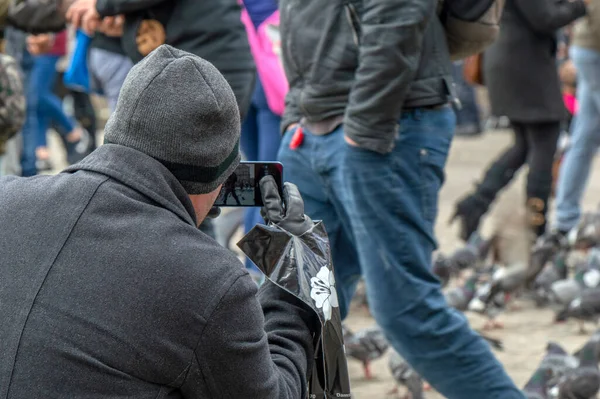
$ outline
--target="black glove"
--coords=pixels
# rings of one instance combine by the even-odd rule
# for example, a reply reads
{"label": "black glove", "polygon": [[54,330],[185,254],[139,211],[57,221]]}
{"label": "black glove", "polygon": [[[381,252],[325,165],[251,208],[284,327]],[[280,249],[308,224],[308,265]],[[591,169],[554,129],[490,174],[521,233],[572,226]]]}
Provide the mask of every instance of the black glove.
{"label": "black glove", "polygon": [[272,223],[295,236],[300,236],[310,230],[314,225],[313,221],[309,217],[304,214],[304,205],[303,200],[296,185],[289,183],[284,183],[283,192],[283,202],[280,196],[276,182],[272,176],[266,176],[259,181],[264,206],[261,210],[261,214],[267,223]]}

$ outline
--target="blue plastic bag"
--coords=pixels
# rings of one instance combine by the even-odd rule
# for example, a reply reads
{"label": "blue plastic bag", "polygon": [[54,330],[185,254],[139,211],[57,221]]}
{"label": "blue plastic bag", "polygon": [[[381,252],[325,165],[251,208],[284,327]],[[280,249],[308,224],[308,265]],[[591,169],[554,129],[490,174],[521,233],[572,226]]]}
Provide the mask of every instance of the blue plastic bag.
{"label": "blue plastic bag", "polygon": [[89,48],[93,38],[81,30],[77,30],[76,35],[76,46],[69,67],[65,73],[63,80],[66,87],[72,90],[81,92],[90,93],[90,78],[87,61]]}

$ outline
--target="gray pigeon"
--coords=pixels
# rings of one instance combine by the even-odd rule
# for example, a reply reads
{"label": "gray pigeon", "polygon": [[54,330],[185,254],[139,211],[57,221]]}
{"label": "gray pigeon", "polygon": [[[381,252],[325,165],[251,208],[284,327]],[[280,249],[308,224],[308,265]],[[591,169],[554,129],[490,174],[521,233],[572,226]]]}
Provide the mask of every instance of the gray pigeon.
{"label": "gray pigeon", "polygon": [[599,358],[598,354],[600,342],[600,337],[596,334],[577,352],[579,361],[578,367],[569,371],[560,381],[558,385],[558,399],[594,399],[600,390],[600,371],[598,367]]}
{"label": "gray pigeon", "polygon": [[546,353],[539,367],[540,368],[551,369],[553,373],[553,381],[561,378],[571,371],[579,366],[579,359],[576,357],[569,354],[560,344],[553,342],[549,342],[546,349]]}
{"label": "gray pigeon", "polygon": [[382,357],[390,346],[381,329],[377,327],[372,327],[353,333],[344,327],[344,339],[345,349],[347,357],[360,361],[363,365],[366,380],[367,379],[372,379],[372,374],[370,368],[370,364],[372,361]]}
{"label": "gray pigeon", "polygon": [[449,270],[461,271],[469,269],[478,269],[481,265],[483,261],[487,258],[495,240],[495,238],[485,240],[478,232],[474,232],[465,246],[454,251],[451,256],[447,260]]}
{"label": "gray pigeon", "polygon": [[454,268],[450,263],[447,257],[439,252],[435,254],[432,269],[433,272],[440,281],[442,287],[446,287],[452,278],[458,275],[460,271]]}
{"label": "gray pigeon", "polygon": [[502,324],[496,320],[497,316],[505,309],[506,302],[506,298],[504,294],[498,293],[493,297],[490,296],[491,286],[492,288],[492,282],[487,282],[478,288],[474,298],[469,302],[468,309],[470,311],[481,314],[486,316],[488,320],[487,320],[482,329],[486,330],[498,328],[502,328]]}
{"label": "gray pigeon", "polygon": [[580,324],[580,332],[585,334],[584,323],[586,321],[592,321],[597,324],[600,318],[600,288],[586,289],[576,298],[572,301],[562,310],[557,313],[555,319],[556,322],[562,322],[572,318],[578,320]]}
{"label": "gray pigeon", "polygon": [[517,263],[500,269],[492,276],[492,285],[490,291],[490,298],[493,298],[497,293],[512,294],[524,286],[528,271],[528,266],[524,263]]}
{"label": "gray pigeon", "polygon": [[552,285],[558,281],[566,279],[568,275],[567,262],[566,264],[567,251],[561,251],[555,256],[553,261],[546,264],[541,272],[536,278],[533,284],[534,296],[534,300],[538,306],[542,306],[550,302],[550,293]]}
{"label": "gray pigeon", "polygon": [[551,369],[547,368],[541,368],[541,367],[536,370],[532,376],[526,384],[523,389],[524,394],[527,399],[548,399],[547,388],[550,382],[553,377],[553,373]]}
{"label": "gray pigeon", "polygon": [[593,213],[587,212],[583,214],[579,223],[569,234],[569,239],[570,243],[574,248],[581,249],[588,249],[600,245],[600,213]]}
{"label": "gray pigeon", "polygon": [[566,306],[581,294],[583,290],[582,284],[574,279],[567,279],[558,281],[552,284],[548,293],[548,297],[549,303],[555,305],[559,305],[561,308]]}
{"label": "gray pigeon", "polygon": [[499,269],[493,274],[491,282],[483,285],[469,305],[469,309],[486,315],[488,316],[488,320],[483,329],[497,328],[503,326],[494,319],[505,309],[507,302],[511,299],[514,294],[524,286],[528,269],[525,263],[516,263],[511,266]]}
{"label": "gray pigeon", "polygon": [[[563,241],[549,240],[540,240],[532,249],[529,261],[529,269],[526,284],[527,288],[535,288],[541,283],[537,280],[540,278],[540,273],[542,273],[551,265],[551,261],[561,254],[565,259],[567,251],[563,248],[567,245]],[[566,274],[562,279],[566,278]]]}
{"label": "gray pigeon", "polygon": [[469,304],[475,295],[477,289],[476,285],[479,277],[477,275],[473,275],[467,279],[465,283],[461,286],[452,288],[445,291],[444,295],[449,306],[458,310],[463,311],[467,310]]}
{"label": "gray pigeon", "polygon": [[357,284],[354,295],[353,296],[351,302],[353,305],[364,309],[369,311],[368,301],[367,298],[366,285],[362,277]]}
{"label": "gray pigeon", "polygon": [[549,342],[547,346],[545,355],[534,373],[523,389],[523,392],[528,399],[548,399],[548,392],[552,385],[558,382],[558,379],[563,377],[577,367],[579,363],[577,359],[571,356],[557,343]]}
{"label": "gray pigeon", "polygon": [[398,393],[398,387],[400,386],[405,387],[408,392],[402,399],[424,399],[423,388],[423,380],[420,376],[396,351],[392,350],[389,359],[388,365],[392,375],[397,385],[390,393]]}
{"label": "gray pigeon", "polygon": [[596,257],[598,256],[597,251],[589,251],[587,258],[582,262],[576,263],[574,267],[575,271],[573,278],[561,280],[552,283],[549,290],[545,293],[548,305],[557,305],[563,308],[576,298],[580,296],[584,290],[591,288],[596,288],[600,286],[600,269]]}

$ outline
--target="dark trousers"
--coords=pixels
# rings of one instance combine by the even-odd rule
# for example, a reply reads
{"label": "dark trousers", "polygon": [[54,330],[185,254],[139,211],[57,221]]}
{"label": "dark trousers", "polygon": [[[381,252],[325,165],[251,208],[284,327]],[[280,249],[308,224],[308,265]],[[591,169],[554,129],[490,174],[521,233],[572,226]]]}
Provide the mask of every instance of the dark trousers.
{"label": "dark trousers", "polygon": [[529,167],[526,186],[526,193],[531,210],[538,214],[537,219],[533,224],[538,226],[538,234],[543,233],[548,200],[550,196],[552,187],[552,168],[561,126],[560,122],[528,123],[512,122],[514,133],[514,144],[498,157],[488,169],[483,180],[477,190],[480,198],[484,199],[488,207],[500,190],[504,188],[513,178],[516,172],[526,163]]}

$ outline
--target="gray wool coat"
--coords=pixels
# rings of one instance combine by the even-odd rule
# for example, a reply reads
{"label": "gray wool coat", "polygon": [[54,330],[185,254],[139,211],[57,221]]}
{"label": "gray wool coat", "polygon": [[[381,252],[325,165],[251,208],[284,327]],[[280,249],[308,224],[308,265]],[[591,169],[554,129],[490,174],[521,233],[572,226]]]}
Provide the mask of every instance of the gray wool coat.
{"label": "gray wool coat", "polygon": [[579,0],[507,0],[502,18],[499,39],[484,53],[484,79],[489,91],[489,95],[493,116],[507,116],[514,122],[528,123],[562,121],[566,115],[566,110],[563,102],[557,69],[556,58],[557,44],[556,33],[558,29],[586,14],[585,2]]}
{"label": "gray wool coat", "polygon": [[116,145],[104,145],[80,163],[57,175],[28,178],[0,177],[0,384],[0,399],[62,398],[66,399],[251,398],[303,398],[306,392],[307,359],[312,359],[312,333],[318,322],[316,316],[275,285],[267,284],[257,293],[256,286],[235,256],[197,229],[193,208],[182,186],[162,164],[135,150]]}

